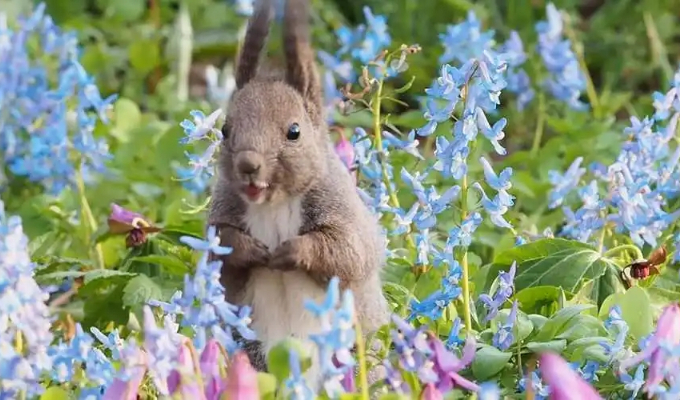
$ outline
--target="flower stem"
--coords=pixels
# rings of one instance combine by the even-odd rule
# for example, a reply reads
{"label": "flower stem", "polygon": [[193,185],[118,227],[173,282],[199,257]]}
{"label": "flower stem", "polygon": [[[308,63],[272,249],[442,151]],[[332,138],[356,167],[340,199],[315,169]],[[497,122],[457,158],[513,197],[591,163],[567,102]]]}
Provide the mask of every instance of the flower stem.
{"label": "flower stem", "polygon": [[359,382],[361,390],[361,395],[362,399],[366,400],[370,400],[369,392],[367,371],[366,360],[366,350],[361,328],[359,321],[355,317],[355,325],[356,339],[357,353],[359,368]]}
{"label": "flower stem", "polygon": [[544,130],[545,114],[545,102],[544,93],[540,92],[538,96],[538,116],[537,123],[534,135],[534,138],[530,154],[531,158],[534,159],[538,154],[539,149],[540,151],[541,142]]}
{"label": "flower stem", "polygon": [[[466,332],[469,336],[472,328],[471,319],[469,277],[468,254],[466,246],[461,260],[462,274],[462,290],[464,313],[464,319]],[[467,178],[467,174],[465,174],[462,179],[461,190],[461,217],[464,221],[468,212],[467,207],[468,185]]]}
{"label": "flower stem", "polygon": [[[84,182],[80,168],[76,174],[76,182],[81,208],[81,215],[86,221],[85,239],[88,246],[90,245],[93,233],[97,231],[97,224],[93,214],[86,196]],[[101,269],[105,268],[104,258],[101,244],[97,243],[94,249],[94,254],[98,267]]]}
{"label": "flower stem", "polygon": [[575,54],[579,64],[581,71],[584,75],[586,86],[586,91],[588,99],[593,109],[594,114],[596,118],[602,118],[601,106],[599,100],[595,87],[586,62],[582,43],[577,41],[576,35],[570,25],[571,20],[568,14],[563,13],[563,17],[566,23],[564,25],[564,30],[566,35],[572,42]]}
{"label": "flower stem", "polygon": [[[382,170],[382,177],[386,187],[391,205],[396,208],[400,208],[400,204],[395,192],[392,190],[388,176],[387,170],[383,161],[384,156],[383,152],[382,135],[381,112],[381,106],[382,94],[384,83],[384,78],[378,79],[378,86],[372,104],[374,140]],[[411,250],[415,251],[416,247],[411,235],[407,234],[406,237],[407,245]]]}
{"label": "flower stem", "polygon": [[642,259],[644,258],[642,253],[640,249],[636,246],[631,244],[624,244],[615,247],[606,251],[603,255],[603,257],[608,257],[614,254],[627,250],[629,250],[635,253],[636,259]]}

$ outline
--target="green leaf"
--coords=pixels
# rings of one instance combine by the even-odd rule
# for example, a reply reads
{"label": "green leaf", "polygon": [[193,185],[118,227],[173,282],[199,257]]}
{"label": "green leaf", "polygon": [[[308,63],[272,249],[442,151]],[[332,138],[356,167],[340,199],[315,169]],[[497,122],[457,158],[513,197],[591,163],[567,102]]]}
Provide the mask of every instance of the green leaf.
{"label": "green leaf", "polygon": [[602,335],[606,335],[607,333],[601,320],[591,315],[581,314],[570,320],[565,330],[556,337],[558,339],[565,339],[569,341],[573,341],[581,338]]}
{"label": "green leaf", "polygon": [[311,357],[309,353],[303,345],[302,342],[297,339],[291,337],[282,341],[272,348],[269,353],[267,359],[267,363],[268,371],[274,375],[277,378],[278,382],[282,382],[289,377],[290,371],[289,355],[291,351],[296,351],[301,365],[300,371],[303,373],[311,366]]}
{"label": "green leaf", "polygon": [[96,270],[89,271],[84,274],[84,284],[88,285],[87,284],[95,280],[100,279],[123,277],[121,278],[132,277],[136,275],[132,273],[122,271],[106,269],[98,269]]}
{"label": "green leaf", "polygon": [[606,319],[610,310],[615,304],[621,307],[622,318],[626,321],[630,329],[630,334],[637,340],[651,333],[654,328],[653,315],[653,311],[650,297],[645,290],[637,286],[633,286],[624,293],[617,293],[610,296],[604,301],[599,314],[600,319]]}
{"label": "green leaf", "polygon": [[121,21],[131,22],[137,20],[142,17],[146,8],[146,2],[143,0],[128,0],[124,1],[112,0],[98,0],[97,3],[106,10],[107,15]]}
{"label": "green leaf", "polygon": [[526,344],[526,347],[530,350],[535,353],[548,352],[554,352],[560,354],[565,349],[567,345],[567,341],[563,339],[553,340],[545,342],[531,342]]}
{"label": "green leaf", "polygon": [[609,341],[609,338],[604,336],[594,336],[590,337],[585,337],[575,340],[569,344],[565,350],[565,353],[570,354],[572,359],[582,359],[582,354],[589,348],[593,346],[597,346],[602,347],[600,343]]}
{"label": "green leaf", "polygon": [[69,395],[67,391],[60,387],[54,386],[45,390],[41,396],[40,395],[40,400],[69,400]]}
{"label": "green leaf", "polygon": [[610,260],[602,257],[592,246],[576,241],[561,239],[542,239],[512,248],[501,253],[497,256],[489,272],[486,288],[487,291],[493,282],[490,278],[495,278],[500,270],[508,270],[513,261],[517,263],[515,279],[514,284],[517,292],[530,287],[547,286],[561,287],[566,291],[576,293],[586,280],[592,280],[604,274],[607,266],[614,263]]}
{"label": "green leaf", "polygon": [[153,299],[158,300],[162,299],[162,289],[153,281],[147,276],[143,274],[140,274],[128,282],[124,289],[123,302],[124,306],[130,306],[144,304]]}
{"label": "green leaf", "polygon": [[594,307],[594,305],[574,305],[561,309],[545,322],[534,338],[534,341],[548,341],[556,337],[567,328],[569,322],[583,311]]}
{"label": "green leaf", "polygon": [[559,288],[552,286],[539,286],[533,287],[526,288],[518,292],[515,297],[518,301],[521,310],[528,313],[539,311],[541,307],[550,305],[555,303],[558,301],[560,294]]}
{"label": "green leaf", "polygon": [[548,318],[542,315],[538,314],[532,314],[528,315],[529,320],[531,321],[534,327],[534,331],[539,331],[545,324],[548,320]]}
{"label": "green leaf", "polygon": [[277,387],[277,380],[275,376],[269,373],[257,372],[258,388],[260,399],[267,400],[274,400]]}
{"label": "green leaf", "polygon": [[189,267],[183,262],[177,258],[173,256],[165,255],[146,255],[132,258],[131,261],[143,262],[160,265],[163,269],[164,272],[175,275],[182,276],[190,272]]}
{"label": "green leaf", "polygon": [[472,363],[472,371],[475,377],[476,378],[481,381],[485,381],[497,374],[503,369],[511,358],[513,354],[508,352],[503,352],[492,346],[482,345],[482,347],[476,351],[475,357]]}
{"label": "green leaf", "polygon": [[130,141],[130,133],[139,126],[142,115],[138,105],[132,100],[125,98],[119,98],[114,105],[114,110],[115,116],[114,123],[110,132],[114,136],[121,142],[125,143]]}
{"label": "green leaf", "polygon": [[139,73],[144,74],[148,73],[160,64],[160,54],[158,46],[155,41],[147,40],[139,40],[133,42],[128,49],[128,56],[131,64]]}
{"label": "green leaf", "polygon": [[592,288],[590,292],[589,298],[595,302],[596,302],[599,310],[606,298],[615,293],[623,293],[625,290],[619,278],[620,269],[612,264],[608,264],[603,275],[595,279],[592,284]]}

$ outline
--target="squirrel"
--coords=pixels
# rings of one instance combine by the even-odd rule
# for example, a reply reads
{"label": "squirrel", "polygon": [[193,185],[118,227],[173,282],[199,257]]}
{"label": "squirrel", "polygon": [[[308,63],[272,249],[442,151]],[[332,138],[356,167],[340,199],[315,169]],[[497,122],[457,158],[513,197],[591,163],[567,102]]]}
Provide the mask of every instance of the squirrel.
{"label": "squirrel", "polygon": [[324,299],[329,281],[334,275],[339,278],[341,290],[350,289],[353,293],[357,320],[364,333],[372,333],[389,322],[390,310],[382,289],[380,274],[386,258],[384,234],[377,218],[359,196],[354,180],[334,149],[324,114],[322,89],[309,34],[308,0],[288,0],[284,5],[283,28],[284,69],[260,68],[260,58],[268,36],[274,12],[272,0],[261,0],[249,20],[235,73],[236,87],[227,108],[207,223],[218,228],[221,245],[234,249],[229,255],[215,257],[222,260],[221,280],[229,302],[252,307],[252,326],[258,340],[245,342],[243,346],[256,370],[266,372],[266,355],[273,346],[290,336],[304,342],[312,356],[313,364],[306,376],[313,387],[318,387],[320,375],[317,353],[308,335],[322,332],[321,322],[303,306],[306,299],[319,303]]}

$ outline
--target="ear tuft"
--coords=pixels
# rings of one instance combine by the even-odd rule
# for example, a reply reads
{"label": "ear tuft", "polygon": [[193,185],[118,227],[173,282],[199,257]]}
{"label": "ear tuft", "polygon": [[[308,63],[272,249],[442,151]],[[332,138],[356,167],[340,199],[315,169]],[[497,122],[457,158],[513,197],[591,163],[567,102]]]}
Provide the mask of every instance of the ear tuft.
{"label": "ear tuft", "polygon": [[309,0],[285,0],[283,28],[283,35],[286,64],[286,81],[302,95],[316,123],[321,122],[323,106],[323,99],[320,80],[311,43],[309,28]]}
{"label": "ear tuft", "polygon": [[274,12],[272,0],[256,0],[254,5],[255,9],[253,14],[249,19],[243,44],[237,62],[235,78],[237,88],[240,89],[246,84],[256,75],[259,65],[262,51],[265,45],[270,29],[270,27]]}

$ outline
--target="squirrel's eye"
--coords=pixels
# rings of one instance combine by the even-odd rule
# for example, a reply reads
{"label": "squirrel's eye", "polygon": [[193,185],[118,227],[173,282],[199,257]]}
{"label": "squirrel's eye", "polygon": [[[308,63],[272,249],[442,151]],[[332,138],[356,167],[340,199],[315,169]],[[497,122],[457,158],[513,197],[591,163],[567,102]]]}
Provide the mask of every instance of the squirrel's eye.
{"label": "squirrel's eye", "polygon": [[293,141],[298,139],[300,135],[300,127],[297,123],[293,123],[289,128],[287,135],[287,139],[289,140],[293,140]]}
{"label": "squirrel's eye", "polygon": [[223,139],[225,139],[228,137],[229,133],[229,127],[226,123],[222,126],[221,131]]}

